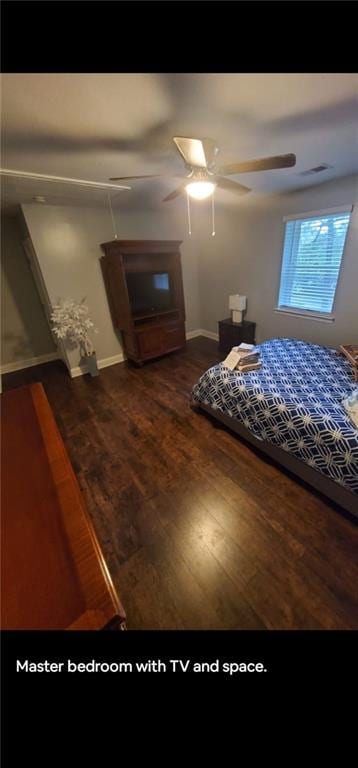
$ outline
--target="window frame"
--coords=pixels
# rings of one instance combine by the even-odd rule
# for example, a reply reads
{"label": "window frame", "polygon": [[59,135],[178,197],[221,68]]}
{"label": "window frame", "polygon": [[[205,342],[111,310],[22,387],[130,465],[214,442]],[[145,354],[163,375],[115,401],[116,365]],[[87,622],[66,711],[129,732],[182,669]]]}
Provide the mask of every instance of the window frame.
{"label": "window frame", "polygon": [[[317,321],[330,323],[335,321],[334,311],[336,302],[337,290],[341,276],[344,256],[346,248],[351,220],[351,216],[353,209],[353,205],[337,206],[337,207],[289,215],[283,217],[284,226],[281,250],[281,256],[277,296],[277,303],[274,309],[275,312]],[[341,213],[349,213],[350,217],[345,240],[339,271],[335,288],[331,312],[329,313],[295,307],[287,305],[279,305],[279,299],[281,287],[282,273],[284,258],[284,253],[286,234],[286,225],[289,221],[296,220],[305,220],[319,218],[326,215],[339,214]]]}

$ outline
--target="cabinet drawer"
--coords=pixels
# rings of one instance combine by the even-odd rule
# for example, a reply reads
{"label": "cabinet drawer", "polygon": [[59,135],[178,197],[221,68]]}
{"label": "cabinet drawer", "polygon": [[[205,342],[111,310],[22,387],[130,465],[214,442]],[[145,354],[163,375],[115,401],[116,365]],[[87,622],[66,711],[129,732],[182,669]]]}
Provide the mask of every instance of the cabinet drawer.
{"label": "cabinet drawer", "polygon": [[163,328],[163,342],[167,350],[175,349],[184,345],[185,341],[185,336],[184,327],[183,323],[175,323],[168,325]]}

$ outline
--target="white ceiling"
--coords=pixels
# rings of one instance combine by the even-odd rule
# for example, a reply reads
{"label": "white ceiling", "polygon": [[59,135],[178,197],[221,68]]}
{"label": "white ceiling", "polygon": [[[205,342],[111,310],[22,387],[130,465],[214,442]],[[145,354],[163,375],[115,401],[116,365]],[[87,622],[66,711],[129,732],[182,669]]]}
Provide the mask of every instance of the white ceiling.
{"label": "white ceiling", "polygon": [[[184,166],[172,141],[172,135],[215,138],[220,146],[219,160],[223,163],[292,152],[298,157],[295,168],[239,175],[233,178],[252,188],[255,195],[289,191],[358,172],[358,76],[354,74],[11,74],[2,75],[2,167],[32,172],[107,182],[110,176],[154,173],[183,174]],[[8,180],[4,185],[3,199],[7,205],[31,201],[34,195],[45,195],[48,203],[97,204],[105,198],[104,192],[38,182]],[[178,186],[178,179],[130,182],[132,190],[115,195],[114,205],[136,209],[156,206],[168,192]],[[304,178],[298,174],[323,162],[333,167],[320,174]],[[228,192],[217,191],[217,199],[227,204],[240,205],[240,199]]]}

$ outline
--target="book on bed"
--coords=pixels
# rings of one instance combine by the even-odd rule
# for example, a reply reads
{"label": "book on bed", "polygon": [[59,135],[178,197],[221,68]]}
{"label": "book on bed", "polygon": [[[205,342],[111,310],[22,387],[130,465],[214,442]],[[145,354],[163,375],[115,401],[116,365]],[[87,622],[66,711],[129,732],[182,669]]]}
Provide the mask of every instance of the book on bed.
{"label": "book on bed", "polygon": [[254,345],[244,343],[232,348],[232,350],[222,363],[222,365],[232,370],[237,370],[244,372],[256,369],[261,366],[259,359],[259,353]]}
{"label": "book on bed", "polygon": [[261,367],[261,363],[262,362],[258,361],[257,362],[245,363],[246,362],[240,363],[237,367],[238,371],[243,373],[258,369]]}

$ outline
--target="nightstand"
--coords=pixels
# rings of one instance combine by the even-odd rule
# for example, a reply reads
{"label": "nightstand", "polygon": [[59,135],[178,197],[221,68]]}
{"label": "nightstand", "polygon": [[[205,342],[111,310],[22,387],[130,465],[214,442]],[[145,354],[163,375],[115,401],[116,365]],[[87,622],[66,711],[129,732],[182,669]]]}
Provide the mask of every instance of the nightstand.
{"label": "nightstand", "polygon": [[249,321],[244,321],[241,323],[233,323],[230,317],[218,322],[219,330],[219,349],[222,354],[227,355],[231,350],[233,346],[237,346],[242,342],[255,344],[255,333],[256,323]]}

